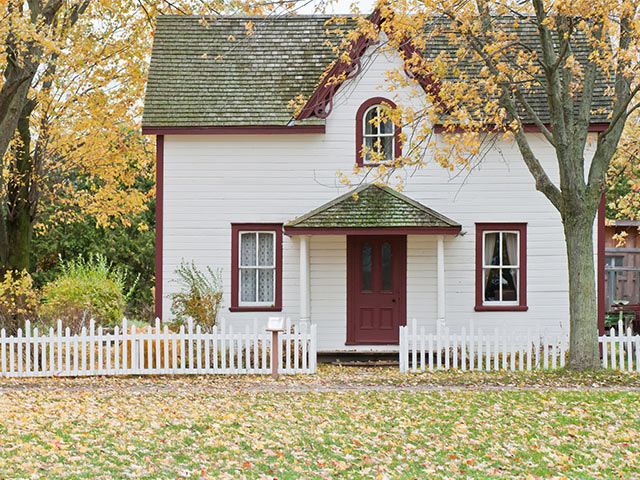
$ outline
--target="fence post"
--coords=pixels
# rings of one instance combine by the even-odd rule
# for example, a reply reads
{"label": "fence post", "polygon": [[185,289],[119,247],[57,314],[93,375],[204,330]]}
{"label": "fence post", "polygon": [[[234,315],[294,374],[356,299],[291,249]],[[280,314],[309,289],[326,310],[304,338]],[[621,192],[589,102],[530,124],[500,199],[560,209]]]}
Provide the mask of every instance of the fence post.
{"label": "fence post", "polygon": [[310,350],[311,373],[316,373],[317,363],[317,326],[315,323],[311,325],[311,345]]}
{"label": "fence post", "polygon": [[399,326],[399,363],[400,373],[406,373],[405,366],[405,338],[404,334],[405,326]]}

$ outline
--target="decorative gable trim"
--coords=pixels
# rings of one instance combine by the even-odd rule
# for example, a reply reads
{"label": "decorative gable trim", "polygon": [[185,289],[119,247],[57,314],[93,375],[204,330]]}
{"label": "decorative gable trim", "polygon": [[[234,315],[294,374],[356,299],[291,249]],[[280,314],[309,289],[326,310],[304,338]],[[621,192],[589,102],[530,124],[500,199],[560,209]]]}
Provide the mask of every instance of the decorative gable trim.
{"label": "decorative gable trim", "polygon": [[[343,83],[359,75],[362,68],[361,59],[368,48],[378,42],[378,39],[369,38],[361,34],[358,39],[354,40],[348,50],[348,60],[338,59],[331,68],[324,76],[314,92],[296,118],[296,120],[303,120],[313,116],[320,118],[327,118],[333,108],[333,97]],[[439,88],[437,81],[429,75],[425,76],[414,76],[405,65],[405,73],[418,82],[425,92],[437,95]],[[399,48],[405,62],[416,56],[422,55],[408,41]],[[384,20],[379,9],[375,9],[368,20],[379,30]]]}

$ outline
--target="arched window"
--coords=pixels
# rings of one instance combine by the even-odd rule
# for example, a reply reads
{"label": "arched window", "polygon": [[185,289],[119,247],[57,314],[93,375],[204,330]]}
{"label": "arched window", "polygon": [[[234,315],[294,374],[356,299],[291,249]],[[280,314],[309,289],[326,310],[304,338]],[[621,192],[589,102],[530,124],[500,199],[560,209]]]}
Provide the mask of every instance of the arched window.
{"label": "arched window", "polygon": [[400,135],[401,129],[395,125],[390,119],[381,119],[382,111],[385,105],[395,108],[395,103],[382,97],[377,97],[366,101],[359,109],[356,116],[356,163],[361,166],[373,166],[393,160],[401,155]]}

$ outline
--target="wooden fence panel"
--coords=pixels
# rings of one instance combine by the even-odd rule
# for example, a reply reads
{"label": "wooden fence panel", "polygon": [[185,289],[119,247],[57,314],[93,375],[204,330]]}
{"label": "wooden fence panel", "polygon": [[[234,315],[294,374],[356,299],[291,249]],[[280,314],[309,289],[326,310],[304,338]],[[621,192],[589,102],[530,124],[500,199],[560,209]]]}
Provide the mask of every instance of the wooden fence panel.
{"label": "wooden fence panel", "polygon": [[[455,369],[488,371],[495,370],[524,371],[561,368],[565,366],[568,353],[568,338],[554,334],[543,334],[530,329],[524,334],[511,333],[505,329],[495,329],[492,336],[474,328],[473,322],[461,329],[459,334],[444,328],[438,328],[435,334],[426,332],[424,326],[418,329],[416,320],[412,320],[405,326],[400,327],[399,364],[401,372],[411,372]],[[599,341],[602,351],[602,367],[621,371],[640,372],[640,335],[632,335],[630,327],[625,330],[621,321],[617,329],[611,328],[608,335],[599,336]]]}
{"label": "wooden fence panel", "polygon": [[[241,333],[228,326],[224,320],[210,332],[203,332],[201,327],[189,322],[177,332],[171,332],[166,325],[162,329],[158,318],[153,326],[138,330],[124,319],[121,327],[116,326],[111,333],[100,327],[96,328],[93,320],[77,334],[73,334],[58,321],[56,330],[49,328],[48,334],[42,335],[26,321],[24,330],[19,329],[16,336],[7,336],[4,329],[0,330],[0,377],[63,376],[173,374],[267,374],[271,372],[271,334],[265,331],[266,322],[255,321]],[[316,325],[297,324],[286,318],[286,330],[278,336],[282,355],[279,359],[281,373],[315,373],[317,362],[317,334]]]}

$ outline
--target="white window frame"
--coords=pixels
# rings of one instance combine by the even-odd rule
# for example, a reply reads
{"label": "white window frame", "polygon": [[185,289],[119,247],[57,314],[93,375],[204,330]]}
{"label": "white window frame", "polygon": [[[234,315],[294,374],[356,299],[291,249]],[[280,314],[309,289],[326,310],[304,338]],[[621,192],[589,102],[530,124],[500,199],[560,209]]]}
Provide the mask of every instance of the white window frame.
{"label": "white window frame", "polygon": [[[277,254],[276,249],[276,232],[268,230],[240,230],[238,233],[238,259],[238,307],[272,307],[276,305],[277,291],[277,271],[276,258]],[[256,280],[256,287],[255,298],[259,299],[259,270],[273,270],[273,297],[272,301],[262,302],[258,301],[252,302],[242,301],[243,296],[242,273],[243,268],[245,270],[255,270]],[[254,234],[256,237],[256,266],[242,266],[242,234]],[[268,234],[272,236],[273,248],[273,257],[272,265],[264,266],[258,265],[259,261],[259,234]]]}
{"label": "white window frame", "polygon": [[[520,268],[522,256],[519,230],[484,230],[482,233],[482,270],[481,274],[482,292],[482,306],[516,306],[520,305],[520,283],[521,281]],[[500,300],[494,301],[489,301],[485,300],[485,290],[486,286],[485,271],[497,268],[499,277],[499,298],[502,299],[503,294],[502,275],[502,269],[509,269],[516,270],[516,286],[515,290],[516,296],[516,301],[506,301]],[[516,243],[518,251],[517,259],[518,259],[517,265],[503,265],[503,241],[502,233],[515,233],[517,239]],[[498,232],[499,256],[499,265],[490,265],[486,264],[485,251],[485,239],[487,234],[492,234]]]}
{"label": "white window frame", "polygon": [[395,125],[388,119],[392,127],[391,133],[381,133],[380,131],[381,121],[377,124],[371,124],[377,131],[377,133],[371,134],[367,134],[367,118],[368,114],[372,109],[376,109],[376,118],[380,118],[380,109],[382,108],[382,104],[375,104],[366,109],[362,118],[362,135],[363,163],[373,164],[383,162],[377,162],[372,159],[366,157],[371,154],[366,150],[367,146],[366,138],[375,138],[374,145],[376,145],[376,152],[379,156],[381,152],[382,146],[381,138],[386,138],[390,137],[392,139],[390,157],[388,160],[384,160],[385,162],[394,160],[395,154]]}

